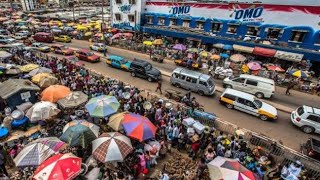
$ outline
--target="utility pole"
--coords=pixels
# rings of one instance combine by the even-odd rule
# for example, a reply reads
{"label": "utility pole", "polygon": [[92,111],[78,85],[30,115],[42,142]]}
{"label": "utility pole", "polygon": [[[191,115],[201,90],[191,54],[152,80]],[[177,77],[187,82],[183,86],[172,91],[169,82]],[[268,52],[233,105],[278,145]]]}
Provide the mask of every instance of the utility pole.
{"label": "utility pole", "polygon": [[137,32],[136,34],[137,28],[136,30],[137,24],[137,10],[135,10],[134,13],[134,40],[136,40],[136,38]]}
{"label": "utility pole", "polygon": [[102,0],[102,19],[101,30],[103,37],[102,35],[103,39],[104,44],[103,42],[104,45],[103,48],[104,46],[104,56],[106,56],[106,39],[105,34],[106,30],[105,32],[106,28],[106,25],[104,17],[104,0]]}

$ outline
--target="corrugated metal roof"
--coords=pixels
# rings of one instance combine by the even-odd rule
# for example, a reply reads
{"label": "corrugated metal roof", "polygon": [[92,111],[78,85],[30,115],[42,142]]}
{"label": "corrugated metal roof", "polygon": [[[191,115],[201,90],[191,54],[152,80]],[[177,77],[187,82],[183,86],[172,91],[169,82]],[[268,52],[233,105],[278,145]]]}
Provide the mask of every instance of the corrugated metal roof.
{"label": "corrugated metal roof", "polygon": [[31,82],[32,81],[21,79],[10,79],[0,84],[0,97],[4,98],[2,99],[6,99],[8,98],[14,94],[21,90],[31,90],[40,91],[40,88],[36,85]]}

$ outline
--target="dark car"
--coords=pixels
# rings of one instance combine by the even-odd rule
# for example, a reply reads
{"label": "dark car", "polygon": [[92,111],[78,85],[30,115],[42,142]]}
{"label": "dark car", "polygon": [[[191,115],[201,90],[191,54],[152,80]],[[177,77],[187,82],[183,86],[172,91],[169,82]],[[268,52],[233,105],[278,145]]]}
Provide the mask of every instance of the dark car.
{"label": "dark car", "polygon": [[134,61],[132,61],[129,71],[131,72],[131,76],[135,77],[136,76],[147,79],[149,82],[154,81],[160,80],[161,78],[161,72],[157,69],[152,67],[152,66],[150,63],[143,60],[134,59]]}

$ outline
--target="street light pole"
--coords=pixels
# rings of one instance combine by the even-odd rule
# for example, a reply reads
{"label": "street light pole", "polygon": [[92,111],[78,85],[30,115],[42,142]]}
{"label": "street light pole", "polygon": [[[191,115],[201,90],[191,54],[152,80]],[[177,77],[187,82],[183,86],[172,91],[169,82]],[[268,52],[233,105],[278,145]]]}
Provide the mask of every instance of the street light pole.
{"label": "street light pole", "polygon": [[105,34],[106,26],[104,16],[104,0],[102,0],[102,22],[101,29],[103,36],[102,35],[103,39],[104,44],[103,42],[104,46],[103,46],[104,48],[104,56],[106,56],[106,39]]}

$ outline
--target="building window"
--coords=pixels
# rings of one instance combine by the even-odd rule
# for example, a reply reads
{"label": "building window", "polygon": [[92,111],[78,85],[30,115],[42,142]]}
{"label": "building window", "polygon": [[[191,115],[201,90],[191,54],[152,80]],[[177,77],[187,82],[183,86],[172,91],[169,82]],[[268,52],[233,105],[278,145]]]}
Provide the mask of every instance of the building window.
{"label": "building window", "polygon": [[231,24],[228,26],[227,33],[231,34],[235,34],[239,25],[233,24]]}
{"label": "building window", "polygon": [[292,33],[292,37],[291,35],[290,41],[295,42],[303,42],[304,39],[307,33],[307,31],[300,31],[296,30],[298,31],[293,30]]}
{"label": "building window", "polygon": [[165,23],[165,18],[163,17],[158,17],[158,25],[164,25]]}
{"label": "building window", "polygon": [[271,39],[276,40],[280,37],[280,34],[282,30],[281,28],[268,28],[267,33],[267,38]]}
{"label": "building window", "polygon": [[147,23],[149,24],[153,24],[153,16],[147,16]]}
{"label": "building window", "polygon": [[253,26],[248,26],[247,34],[245,35],[252,36],[258,36],[259,34],[259,27]]}
{"label": "building window", "polygon": [[136,4],[136,0],[129,0],[129,4],[133,5]]}
{"label": "building window", "polygon": [[115,15],[116,21],[121,21],[121,14],[117,13]]}
{"label": "building window", "polygon": [[128,15],[128,20],[131,22],[135,22],[135,16],[133,15]]}
{"label": "building window", "polygon": [[122,0],[116,0],[116,4],[122,4]]}
{"label": "building window", "polygon": [[220,32],[220,31],[222,28],[222,23],[212,23],[212,32],[215,33]]}
{"label": "building window", "polygon": [[190,25],[190,20],[183,20],[183,22],[182,26],[188,28]]}
{"label": "building window", "polygon": [[200,29],[200,30],[204,29],[204,26],[205,22],[201,21],[197,21],[196,29]]}
{"label": "building window", "polygon": [[175,18],[171,18],[170,21],[170,26],[176,26],[177,24],[177,19]]}

